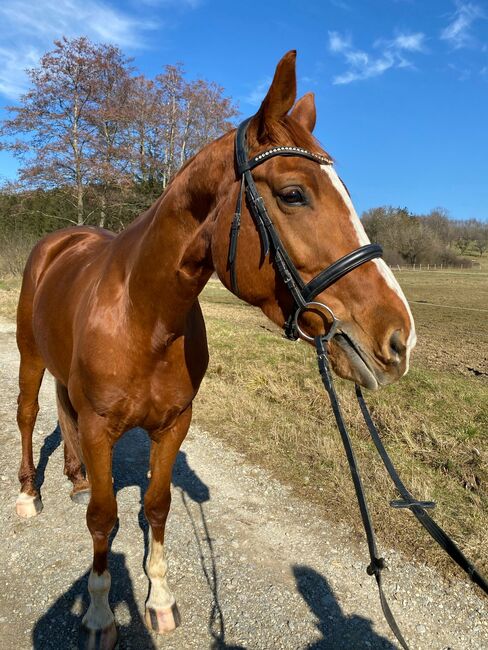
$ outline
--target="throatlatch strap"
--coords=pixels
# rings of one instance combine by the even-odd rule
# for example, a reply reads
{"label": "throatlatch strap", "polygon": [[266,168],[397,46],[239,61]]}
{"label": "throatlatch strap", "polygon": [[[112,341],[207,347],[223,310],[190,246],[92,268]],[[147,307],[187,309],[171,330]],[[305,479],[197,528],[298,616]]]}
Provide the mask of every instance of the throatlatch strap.
{"label": "throatlatch strap", "polygon": [[404,650],[410,650],[402,635],[389,606],[383,591],[382,585],[381,570],[386,567],[384,559],[378,556],[375,536],[360,475],[351,440],[344,421],[336,393],[333,384],[325,345],[324,344],[324,337],[317,336],[315,340],[319,370],[323,384],[328,394],[336,421],[342,440],[349,466],[367,539],[370,558],[370,563],[366,570],[369,575],[374,575],[378,586],[380,601],[383,613],[392,631]]}

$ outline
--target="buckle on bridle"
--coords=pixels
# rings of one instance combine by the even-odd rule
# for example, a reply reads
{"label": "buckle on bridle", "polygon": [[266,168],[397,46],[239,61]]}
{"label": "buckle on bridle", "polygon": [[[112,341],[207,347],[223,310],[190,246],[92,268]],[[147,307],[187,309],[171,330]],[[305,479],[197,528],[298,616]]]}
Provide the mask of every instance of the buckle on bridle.
{"label": "buckle on bridle", "polygon": [[339,321],[335,316],[331,308],[323,303],[316,301],[310,301],[297,309],[294,316],[293,323],[294,328],[302,339],[309,341],[314,341],[316,337],[311,336],[301,329],[298,320],[300,316],[304,311],[311,310],[311,306],[318,306],[323,308],[332,318],[332,323],[330,329],[321,337],[323,341],[327,342],[331,340],[335,334],[339,326]]}

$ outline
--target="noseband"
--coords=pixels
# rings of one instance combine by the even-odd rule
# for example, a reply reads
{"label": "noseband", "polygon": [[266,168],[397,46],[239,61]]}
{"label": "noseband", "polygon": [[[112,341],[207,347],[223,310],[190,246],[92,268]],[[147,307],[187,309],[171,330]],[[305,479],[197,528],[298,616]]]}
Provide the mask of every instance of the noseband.
{"label": "noseband", "polygon": [[275,156],[300,157],[316,162],[321,165],[332,165],[332,160],[324,155],[310,152],[303,148],[291,146],[279,146],[260,153],[249,160],[246,139],[247,129],[252,118],[247,118],[237,129],[235,141],[235,154],[237,171],[241,184],[231,229],[228,262],[230,270],[232,292],[239,296],[236,266],[237,246],[242,210],[243,196],[245,191],[248,207],[259,233],[262,250],[262,259],[272,252],[276,266],[284,283],[293,297],[294,305],[284,327],[287,338],[297,340],[299,336],[313,340],[299,328],[298,321],[301,313],[316,306],[323,307],[333,319],[332,328],[336,328],[338,322],[334,314],[327,306],[314,300],[319,294],[342,277],[361,265],[371,260],[382,256],[382,247],[377,244],[369,244],[358,248],[339,259],[324,269],[309,282],[305,283],[287,252],[269,215],[252,176],[252,169]]}

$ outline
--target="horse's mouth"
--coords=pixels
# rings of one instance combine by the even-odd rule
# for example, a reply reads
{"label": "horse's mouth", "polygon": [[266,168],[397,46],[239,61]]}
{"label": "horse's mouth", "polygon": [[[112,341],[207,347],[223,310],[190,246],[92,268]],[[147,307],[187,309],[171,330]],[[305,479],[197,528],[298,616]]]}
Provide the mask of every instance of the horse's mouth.
{"label": "horse's mouth", "polygon": [[377,389],[380,384],[376,373],[366,355],[355,341],[344,332],[340,330],[332,339],[345,354],[353,370],[358,377],[353,379],[364,387],[370,389]]}

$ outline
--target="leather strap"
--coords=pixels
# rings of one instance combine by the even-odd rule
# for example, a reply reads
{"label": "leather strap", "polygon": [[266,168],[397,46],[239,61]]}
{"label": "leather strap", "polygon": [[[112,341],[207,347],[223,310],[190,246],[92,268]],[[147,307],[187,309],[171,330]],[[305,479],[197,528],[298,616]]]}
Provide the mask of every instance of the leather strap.
{"label": "leather strap", "polygon": [[320,293],[339,279],[351,271],[365,263],[374,259],[382,256],[383,252],[382,247],[377,244],[368,244],[357,249],[341,258],[325,269],[312,279],[304,288],[304,297],[307,302],[311,301]]}
{"label": "leather strap", "polygon": [[362,414],[376,448],[392,480],[402,499],[389,502],[393,508],[408,508],[431,536],[456,563],[468,574],[472,581],[488,595],[488,582],[480,573],[445,532],[428,514],[424,509],[435,507],[434,502],[430,501],[425,502],[416,500],[410,493],[400,478],[383,444],[376,427],[373,422],[359,386],[355,385],[356,394]]}
{"label": "leather strap", "polygon": [[315,337],[315,343],[320,375],[324,386],[329,396],[339,432],[341,436],[353,482],[367,540],[370,559],[370,563],[366,570],[369,575],[374,575],[377,583],[382,611],[393,633],[404,650],[410,650],[395,620],[383,591],[381,571],[386,567],[384,559],[378,556],[376,541],[372,522],[367,503],[366,498],[353,448],[352,443],[343,418],[336,392],[334,387],[326,350],[327,337]]}
{"label": "leather strap", "polygon": [[[315,343],[319,370],[323,384],[329,396],[339,432],[344,446],[367,539],[370,558],[370,563],[367,568],[367,574],[375,576],[379,592],[380,601],[385,618],[403,649],[409,649],[399,629],[384,594],[382,586],[381,572],[385,565],[384,561],[378,554],[372,521],[369,512],[364,491],[350,437],[346,428],[333,383],[327,352],[327,346],[330,336],[315,337]],[[359,386],[356,385],[356,394],[362,414],[373,441],[386,468],[402,499],[389,502],[392,507],[399,508],[408,507],[431,536],[486,594],[488,594],[488,583],[452,540],[427,513],[424,508],[433,508],[436,504],[431,501],[419,501],[412,496],[400,478],[384,446],[373,422]]]}

